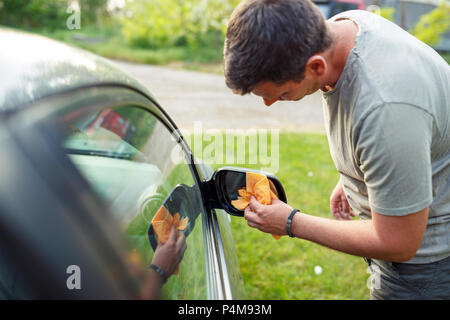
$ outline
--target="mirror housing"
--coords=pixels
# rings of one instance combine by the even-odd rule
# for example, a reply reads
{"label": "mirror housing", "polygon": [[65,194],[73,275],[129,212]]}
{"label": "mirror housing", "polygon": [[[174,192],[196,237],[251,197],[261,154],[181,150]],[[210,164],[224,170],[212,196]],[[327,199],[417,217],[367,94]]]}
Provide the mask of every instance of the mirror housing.
{"label": "mirror housing", "polygon": [[246,176],[247,172],[257,173],[264,175],[268,178],[271,188],[281,201],[287,202],[285,191],[279,179],[273,174],[257,170],[237,167],[223,167],[215,171],[210,180],[204,182],[205,193],[207,198],[206,201],[209,209],[222,209],[231,215],[243,217],[245,211],[236,209],[230,202],[237,199],[238,190],[246,187]]}

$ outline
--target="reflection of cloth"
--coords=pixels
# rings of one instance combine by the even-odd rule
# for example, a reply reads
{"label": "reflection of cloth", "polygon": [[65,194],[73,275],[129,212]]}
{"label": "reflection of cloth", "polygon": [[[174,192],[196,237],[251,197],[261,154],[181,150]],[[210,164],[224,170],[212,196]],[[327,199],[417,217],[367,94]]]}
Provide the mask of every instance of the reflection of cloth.
{"label": "reflection of cloth", "polygon": [[[276,190],[274,186],[270,182],[266,176],[261,174],[248,172],[246,174],[246,188],[238,190],[239,195],[238,200],[232,201],[232,205],[239,210],[243,210],[249,205],[251,196],[253,195],[259,203],[266,205],[270,205],[273,199],[278,199],[277,195],[275,194]],[[272,235],[276,239],[280,239],[281,235]]]}
{"label": "reflection of cloth", "polygon": [[184,217],[184,218],[180,220],[180,216],[178,212],[174,216],[164,207],[166,206],[162,206],[155,215],[152,221],[153,227],[157,236],[158,242],[162,244],[166,243],[169,237],[171,231],[172,225],[175,225],[177,231],[184,230],[186,229],[188,221],[188,217]]}
{"label": "reflection of cloth", "polygon": [[[180,218],[179,212],[172,216],[169,211],[164,207],[166,206],[162,206],[155,215],[152,221],[153,228],[155,232],[157,239],[158,243],[164,244],[168,241],[170,234],[172,226],[175,225],[176,230],[181,231],[186,229],[188,222],[188,217]],[[174,273],[177,274],[178,272],[178,266]]]}

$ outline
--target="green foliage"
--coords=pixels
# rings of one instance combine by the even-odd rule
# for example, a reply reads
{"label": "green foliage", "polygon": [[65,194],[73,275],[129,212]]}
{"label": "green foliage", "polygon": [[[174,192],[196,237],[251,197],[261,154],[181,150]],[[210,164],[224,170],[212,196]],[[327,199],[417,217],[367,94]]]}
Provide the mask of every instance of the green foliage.
{"label": "green foliage", "polygon": [[[67,10],[72,2],[72,0],[0,0],[0,24],[25,29],[38,29],[57,30],[66,28],[66,21],[70,14]],[[80,10],[81,26],[92,24],[103,25],[103,21],[108,17],[108,12],[106,8],[108,0],[78,0]]]}
{"label": "green foliage", "polygon": [[101,25],[104,18],[108,16],[108,12],[106,8],[108,0],[78,0],[80,8],[82,23],[85,24],[94,24]]}
{"label": "green foliage", "polygon": [[419,21],[410,32],[416,37],[420,40],[426,43],[431,46],[439,43],[441,37],[446,31],[450,30],[450,2],[447,0],[443,0],[438,7],[426,14],[421,17]]}
{"label": "green foliage", "polygon": [[29,29],[32,28],[39,28],[56,29],[65,26],[65,22],[68,16],[66,12],[68,6],[66,0],[0,0],[0,24],[10,26]]}
{"label": "green foliage", "polygon": [[388,20],[392,22],[394,22],[394,18],[395,8],[391,7],[381,7],[379,11],[379,15]]}
{"label": "green foliage", "polygon": [[218,43],[223,42],[223,36],[226,26],[226,22],[238,0],[155,0],[151,1],[141,0],[128,0],[125,15],[121,18],[122,28],[122,32],[126,40],[134,46],[146,48],[147,47],[164,47],[186,45],[190,47],[198,47],[200,44],[211,41]]}

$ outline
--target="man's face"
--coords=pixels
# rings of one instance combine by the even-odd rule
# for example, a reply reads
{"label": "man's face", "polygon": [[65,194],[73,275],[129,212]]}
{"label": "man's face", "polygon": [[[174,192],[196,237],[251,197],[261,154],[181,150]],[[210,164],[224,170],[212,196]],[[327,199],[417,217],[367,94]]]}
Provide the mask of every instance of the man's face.
{"label": "man's face", "polygon": [[254,95],[259,96],[263,99],[265,105],[269,106],[279,100],[292,101],[297,101],[301,99],[306,95],[312,94],[320,88],[320,87],[316,81],[312,81],[306,77],[299,82],[293,81],[288,81],[282,84],[283,85],[278,85],[270,81],[260,82],[262,83],[257,84],[252,92]]}

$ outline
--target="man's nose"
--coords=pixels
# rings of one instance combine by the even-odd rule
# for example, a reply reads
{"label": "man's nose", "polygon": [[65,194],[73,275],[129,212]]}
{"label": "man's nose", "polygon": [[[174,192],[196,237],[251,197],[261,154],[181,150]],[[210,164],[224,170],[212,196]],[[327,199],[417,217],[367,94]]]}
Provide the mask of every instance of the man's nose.
{"label": "man's nose", "polygon": [[278,101],[277,97],[276,99],[269,99],[263,98],[264,103],[266,106],[270,106],[271,105],[277,101]]}

